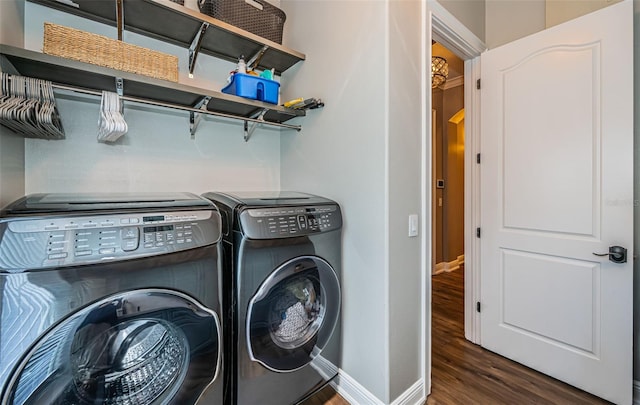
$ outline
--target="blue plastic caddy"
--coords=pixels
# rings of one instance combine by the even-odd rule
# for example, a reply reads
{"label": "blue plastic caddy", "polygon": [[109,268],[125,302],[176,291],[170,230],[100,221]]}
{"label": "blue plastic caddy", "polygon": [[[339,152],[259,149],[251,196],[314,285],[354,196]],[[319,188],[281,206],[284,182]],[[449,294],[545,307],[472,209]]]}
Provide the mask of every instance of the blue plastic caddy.
{"label": "blue plastic caddy", "polygon": [[235,73],[232,77],[230,83],[221,90],[223,93],[236,95],[242,97],[263,101],[268,103],[277,104],[278,102],[278,95],[280,83],[275,81],[262,78],[257,76],[239,73]]}

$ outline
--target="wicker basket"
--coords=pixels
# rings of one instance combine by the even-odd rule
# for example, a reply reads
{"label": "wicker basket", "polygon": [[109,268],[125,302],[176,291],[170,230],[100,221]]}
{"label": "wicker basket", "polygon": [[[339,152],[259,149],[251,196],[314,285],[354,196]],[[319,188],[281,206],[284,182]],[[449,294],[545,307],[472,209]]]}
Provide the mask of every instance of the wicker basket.
{"label": "wicker basket", "polygon": [[199,0],[199,7],[201,12],[208,15],[242,29],[277,43],[282,44],[283,27],[286,19],[286,14],[280,9],[263,0]]}
{"label": "wicker basket", "polygon": [[110,68],[174,82],[178,82],[178,57],[155,51],[84,31],[44,22],[44,40],[43,53],[53,55]]}

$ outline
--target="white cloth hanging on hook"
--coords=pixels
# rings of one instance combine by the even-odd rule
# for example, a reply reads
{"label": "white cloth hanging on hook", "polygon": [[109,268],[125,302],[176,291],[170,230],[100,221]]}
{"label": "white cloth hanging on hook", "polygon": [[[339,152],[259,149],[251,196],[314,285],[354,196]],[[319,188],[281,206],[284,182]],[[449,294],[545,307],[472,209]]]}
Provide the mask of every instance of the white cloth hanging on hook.
{"label": "white cloth hanging on hook", "polygon": [[107,91],[103,91],[102,95],[100,113],[98,121],[98,133],[97,138],[99,142],[114,142],[128,131],[128,126],[122,113],[122,101],[117,93]]}

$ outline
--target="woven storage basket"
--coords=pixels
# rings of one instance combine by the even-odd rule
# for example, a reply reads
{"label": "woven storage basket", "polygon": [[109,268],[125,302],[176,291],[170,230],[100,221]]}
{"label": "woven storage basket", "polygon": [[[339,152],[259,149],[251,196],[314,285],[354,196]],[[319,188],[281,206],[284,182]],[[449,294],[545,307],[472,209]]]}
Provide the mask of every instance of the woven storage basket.
{"label": "woven storage basket", "polygon": [[176,82],[178,81],[178,57],[134,45],[99,35],[50,23],[44,23],[44,40],[43,53],[48,54],[119,70]]}
{"label": "woven storage basket", "polygon": [[263,0],[198,0],[200,11],[203,13],[242,29],[277,43],[282,44],[283,28],[286,18],[286,14],[280,9]]}

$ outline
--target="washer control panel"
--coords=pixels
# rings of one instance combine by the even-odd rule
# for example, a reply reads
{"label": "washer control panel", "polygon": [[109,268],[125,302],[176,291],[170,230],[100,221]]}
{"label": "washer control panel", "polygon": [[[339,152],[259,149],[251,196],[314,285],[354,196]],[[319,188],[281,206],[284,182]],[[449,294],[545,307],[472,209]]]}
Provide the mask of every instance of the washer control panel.
{"label": "washer control panel", "polygon": [[293,237],[308,235],[340,229],[342,225],[341,211],[337,205],[317,205],[315,206],[302,206],[267,208],[252,208],[243,210],[240,215],[240,221],[242,229],[246,236],[253,239],[267,239]]}
{"label": "washer control panel", "polygon": [[0,221],[0,270],[13,271],[70,265],[79,265],[114,260],[122,260],[174,252],[217,243],[221,237],[220,214],[214,210],[200,210],[196,211],[160,212],[120,215],[116,214],[59,217],[13,218]]}

